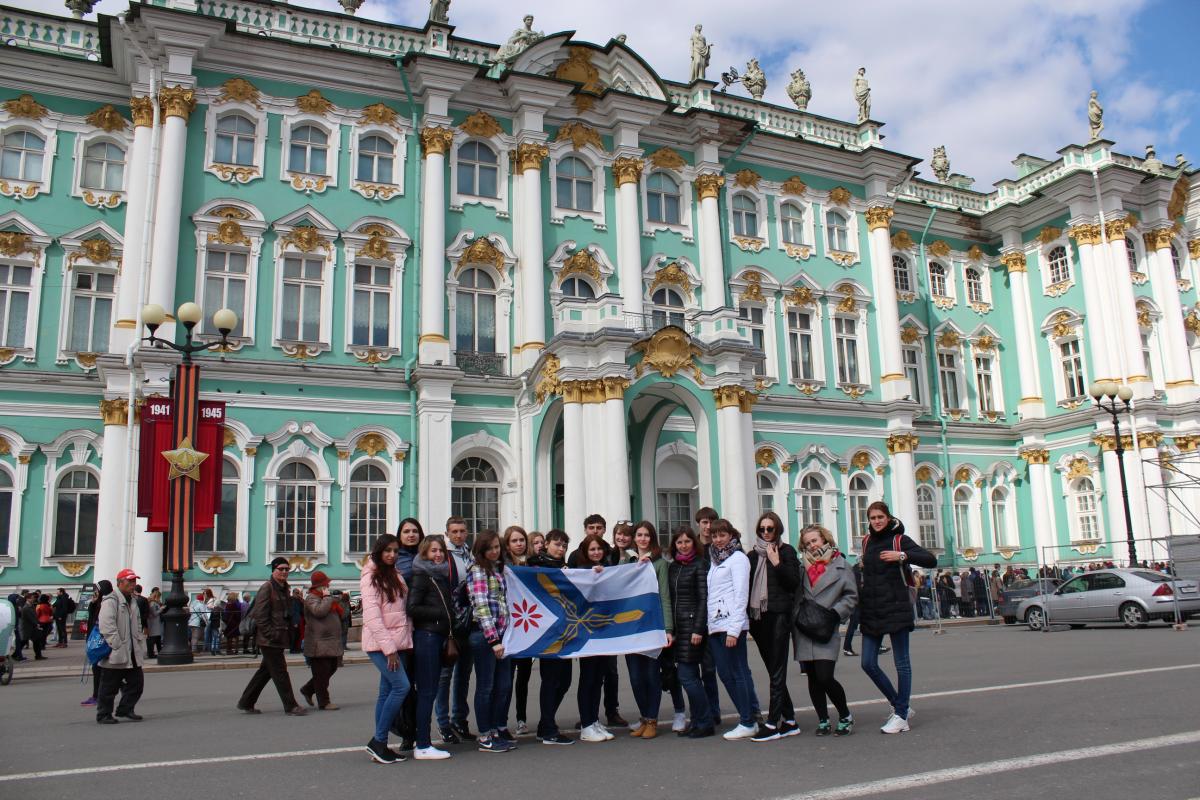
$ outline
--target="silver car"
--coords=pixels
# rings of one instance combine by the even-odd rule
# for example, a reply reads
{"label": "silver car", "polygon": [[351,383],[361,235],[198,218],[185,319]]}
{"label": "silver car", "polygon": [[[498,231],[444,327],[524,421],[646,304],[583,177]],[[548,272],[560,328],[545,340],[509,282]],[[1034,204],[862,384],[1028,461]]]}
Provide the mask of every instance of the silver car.
{"label": "silver car", "polygon": [[1017,609],[1017,617],[1025,622],[1031,630],[1041,630],[1049,623],[1067,623],[1073,628],[1081,628],[1086,625],[1119,622],[1130,628],[1144,626],[1153,618],[1174,623],[1177,600],[1179,612],[1185,621],[1191,616],[1200,615],[1200,588],[1195,581],[1177,579],[1147,569],[1102,569],[1077,576],[1067,581],[1052,592],[1031,597],[1021,602]]}

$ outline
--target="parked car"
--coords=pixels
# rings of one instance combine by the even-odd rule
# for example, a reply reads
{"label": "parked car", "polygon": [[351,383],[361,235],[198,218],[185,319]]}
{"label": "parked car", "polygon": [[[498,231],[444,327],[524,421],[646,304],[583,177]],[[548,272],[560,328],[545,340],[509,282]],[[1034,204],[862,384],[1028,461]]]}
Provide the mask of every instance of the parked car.
{"label": "parked car", "polygon": [[1017,608],[1023,600],[1041,594],[1050,594],[1063,582],[1055,578],[1044,577],[1035,579],[1018,580],[1002,590],[996,609],[996,615],[1002,617],[1006,624],[1015,624],[1019,621]]}
{"label": "parked car", "polygon": [[1200,585],[1196,581],[1174,579],[1170,576],[1146,569],[1111,569],[1089,572],[1066,581],[1053,592],[1040,594],[1022,601],[1017,608],[1017,616],[1033,630],[1041,630],[1048,623],[1067,623],[1074,628],[1092,624],[1119,622],[1130,628],[1145,626],[1152,618],[1174,623],[1177,600],[1180,613],[1185,621],[1192,616],[1200,616]]}

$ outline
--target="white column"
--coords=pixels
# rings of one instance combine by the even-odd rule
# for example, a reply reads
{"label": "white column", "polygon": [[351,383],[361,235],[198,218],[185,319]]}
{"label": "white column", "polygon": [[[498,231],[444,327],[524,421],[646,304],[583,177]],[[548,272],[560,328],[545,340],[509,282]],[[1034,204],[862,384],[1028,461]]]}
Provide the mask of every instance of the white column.
{"label": "white column", "polygon": [[741,429],[741,439],[743,450],[742,462],[745,468],[744,492],[746,507],[746,528],[742,529],[747,535],[758,535],[753,526],[759,513],[758,506],[757,465],[755,461],[756,447],[753,434],[753,419],[751,411],[754,395],[749,395],[750,400],[744,401],[739,418]]}
{"label": "white column", "polygon": [[716,173],[706,173],[696,177],[694,184],[700,199],[700,218],[699,223],[701,272],[703,284],[703,294],[702,310],[711,311],[725,306],[726,281],[724,272],[718,204],[719,192],[725,181],[724,176]]}
{"label": "white column", "polygon": [[617,264],[620,292],[623,298],[623,306],[626,313],[639,315],[643,313],[643,284],[641,272],[641,255],[640,240],[641,232],[638,191],[640,177],[644,167],[644,160],[634,158],[619,158],[614,161],[612,168],[615,183],[617,187],[616,202],[617,224]]}
{"label": "white column", "polygon": [[162,124],[158,186],[155,207],[153,241],[150,269],[149,301],[163,307],[169,316],[168,323],[158,334],[162,338],[171,339],[176,295],[176,277],[179,266],[179,238],[188,118],[195,106],[194,89],[182,86],[160,88],[159,97]]}
{"label": "white column", "polygon": [[519,348],[520,363],[514,365],[513,374],[533,367],[545,345],[545,293],[542,221],[541,163],[547,157],[547,148],[544,144],[527,142],[519,145],[514,152],[514,161],[522,177],[522,245],[520,253],[520,268],[522,272],[522,309],[524,340]]}
{"label": "white column", "polygon": [[145,262],[143,244],[147,208],[151,199],[146,191],[150,166],[153,114],[151,97],[133,97],[131,103],[134,121],[134,135],[127,159],[127,185],[123,237],[122,270],[118,281],[116,318],[110,338],[110,352],[123,352],[132,340],[136,326],[142,298],[138,296],[140,278]]}
{"label": "white column", "polygon": [[567,381],[563,387],[563,454],[564,510],[563,526],[574,545],[583,537],[583,520],[587,514],[584,460],[584,438],[582,392],[581,381]]}
{"label": "white column", "polygon": [[[1173,509],[1173,535],[1200,535],[1200,523],[1194,518],[1200,514],[1200,488],[1182,472],[1186,467],[1180,466],[1170,472],[1172,487],[1169,504]],[[1190,459],[1200,445],[1200,435],[1174,435],[1173,442],[1179,452],[1179,459]],[[1191,513],[1185,513],[1180,509],[1187,509]]]}
{"label": "white column", "polygon": [[1092,380],[1114,380],[1120,377],[1120,365],[1118,355],[1114,347],[1115,339],[1112,328],[1114,321],[1106,313],[1107,305],[1104,301],[1106,289],[1102,282],[1106,275],[1097,265],[1097,254],[1095,244],[1099,238],[1099,226],[1086,224],[1072,227],[1067,233],[1077,242],[1080,264],[1078,279],[1083,286],[1086,317],[1086,339],[1093,369]]}
{"label": "white column", "polygon": [[[747,547],[752,545],[755,533],[749,529],[753,521],[747,504],[748,496],[747,481],[753,471],[752,460],[753,454],[744,438],[744,430],[741,419],[740,396],[746,392],[737,386],[726,386],[714,390],[717,408],[718,445],[717,453],[720,463],[720,480],[721,512],[743,535],[743,545]],[[702,470],[705,465],[698,465]]]}
{"label": "white column", "polygon": [[880,380],[883,401],[896,400],[911,396],[912,388],[904,374],[899,333],[898,303],[892,267],[892,250],[890,236],[890,222],[894,214],[893,209],[878,205],[867,210],[866,217],[870,234],[870,253],[874,295],[876,332],[880,356],[882,374]]}
{"label": "white column", "polygon": [[423,374],[419,368],[415,377],[418,393],[416,412],[418,416],[418,515],[432,531],[442,531],[446,519],[451,513],[450,488],[450,476],[452,468],[452,414],[455,403],[451,394],[453,378]]}
{"label": "white column", "polygon": [[[1125,553],[1126,526],[1118,460],[1115,452],[1106,440],[1101,439],[1101,459],[1107,520],[1107,538],[1110,544],[1110,552],[1115,556]],[[1131,505],[1131,514],[1134,518],[1134,528],[1136,537],[1136,515]],[[1132,500],[1133,485],[1130,481],[1130,492]],[[1074,513],[1072,509],[1068,508],[1068,514]]]}
{"label": "white column", "polygon": [[897,517],[905,523],[913,534],[913,538],[917,539],[918,526],[915,493],[914,451],[919,444],[919,439],[913,432],[891,434],[887,440],[887,446],[890,457],[890,465],[892,473],[891,485],[892,489],[890,506]]}
{"label": "white column", "polygon": [[1034,520],[1034,545],[1036,549],[1036,556],[1039,563],[1056,563],[1064,553],[1054,546],[1058,544],[1053,516],[1055,505],[1051,501],[1049,451],[1042,449],[1022,450],[1020,454],[1028,463],[1028,469]]}
{"label": "white column", "polygon": [[1095,257],[1105,276],[1104,284],[1110,288],[1116,308],[1112,309],[1113,313],[1105,316],[1113,318],[1114,344],[1120,344],[1124,367],[1124,377],[1130,384],[1138,398],[1148,398],[1154,395],[1154,389],[1144,357],[1141,345],[1141,333],[1137,319],[1135,295],[1129,269],[1124,239],[1125,230],[1130,226],[1126,219],[1110,220],[1105,229],[1109,237],[1107,244],[1096,248]]}
{"label": "white column", "polygon": [[606,516],[610,525],[618,519],[631,519],[630,480],[630,470],[628,454],[628,442],[623,394],[630,384],[628,379],[611,377],[604,379],[604,397],[603,410],[606,460],[605,469],[608,480],[608,510]]}
{"label": "white column", "polygon": [[[1146,506],[1148,525],[1147,536],[1164,539],[1172,534],[1170,516],[1166,499],[1165,479],[1158,461],[1160,455],[1158,447],[1162,440],[1162,434],[1157,432],[1147,432],[1138,434],[1137,440],[1138,448],[1135,455],[1140,465],[1144,502]],[[1167,557],[1165,543],[1157,544],[1151,549],[1149,545],[1138,547],[1139,559],[1162,559]]]}
{"label": "white column", "polygon": [[1184,318],[1178,286],[1170,251],[1170,243],[1174,232],[1169,228],[1160,228],[1144,235],[1151,280],[1156,299],[1163,313],[1158,332],[1162,347],[1168,402],[1178,404],[1200,400],[1200,391],[1194,381],[1184,325]]}
{"label": "white column", "polygon": [[100,411],[104,423],[101,468],[97,514],[97,524],[93,579],[97,581],[103,579],[114,581],[118,571],[130,564],[123,563],[127,555],[128,533],[122,513],[128,470],[128,431],[127,422],[128,401],[124,398],[100,401]]}
{"label": "white column", "polygon": [[130,531],[132,550],[130,565],[140,577],[147,597],[153,587],[164,587],[163,572],[163,556],[164,534],[160,532],[150,532],[146,530],[146,520],[131,513],[132,530]]}
{"label": "white column", "polygon": [[1018,250],[1003,254],[1001,260],[1007,270],[1010,283],[1010,292],[1014,321],[1014,329],[1020,388],[1019,415],[1021,419],[1042,418],[1045,412],[1038,374],[1038,360],[1033,332],[1033,322],[1028,287],[1025,253]]}
{"label": "white column", "polygon": [[[608,489],[608,477],[606,469],[595,469],[605,466],[607,445],[605,438],[603,407],[603,383],[599,380],[582,380],[582,400],[583,452],[587,477],[584,494],[584,517],[593,513],[602,514],[611,527],[613,520],[607,518],[606,505],[609,498]],[[582,517],[578,524],[582,525]]]}
{"label": "white column", "polygon": [[445,315],[445,155],[453,141],[453,130],[443,127],[431,126],[423,129],[420,135],[424,160],[422,185],[420,334],[418,343],[419,359],[421,364],[450,363],[450,345],[446,336]]}

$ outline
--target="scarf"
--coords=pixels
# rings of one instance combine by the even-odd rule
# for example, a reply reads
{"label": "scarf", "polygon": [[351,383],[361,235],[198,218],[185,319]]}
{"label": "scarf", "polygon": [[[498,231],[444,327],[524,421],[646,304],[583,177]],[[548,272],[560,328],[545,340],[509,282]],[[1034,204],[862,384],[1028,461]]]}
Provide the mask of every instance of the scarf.
{"label": "scarf", "polygon": [[449,583],[450,565],[448,556],[441,564],[419,557],[413,560],[413,570],[414,574],[421,574],[429,576],[431,578],[441,578]]}
{"label": "scarf", "polygon": [[714,544],[709,549],[710,556],[711,560],[714,565],[719,565],[733,554],[741,549],[740,541],[736,538],[732,538],[726,547],[719,547]]}
{"label": "scarf", "polygon": [[768,587],[767,572],[769,565],[769,560],[767,555],[769,544],[760,537],[755,540],[754,551],[757,555],[756,566],[750,582],[748,610],[750,618],[756,620],[760,619],[767,610],[768,598]]}
{"label": "scarf", "polygon": [[810,586],[814,587],[826,570],[829,563],[840,554],[835,548],[827,544],[814,554],[807,549],[804,550],[804,558]]}
{"label": "scarf", "polygon": [[694,549],[687,554],[677,554],[674,559],[675,562],[682,564],[688,564],[695,560],[697,553],[698,552]]}

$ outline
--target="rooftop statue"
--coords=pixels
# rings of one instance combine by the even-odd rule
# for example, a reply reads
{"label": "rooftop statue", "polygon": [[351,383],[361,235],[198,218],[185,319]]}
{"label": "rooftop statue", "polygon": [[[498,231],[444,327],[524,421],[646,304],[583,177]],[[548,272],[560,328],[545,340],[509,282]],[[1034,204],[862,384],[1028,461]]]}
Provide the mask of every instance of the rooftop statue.
{"label": "rooftop statue", "polygon": [[765,74],[761,68],[757,59],[751,58],[747,64],[746,70],[742,79],[742,83],[751,94],[755,100],[761,100],[765,92],[767,85]]}
{"label": "rooftop statue", "polygon": [[798,69],[791,73],[791,80],[786,90],[789,97],[800,111],[805,111],[812,95],[811,86],[802,69]]}
{"label": "rooftop statue", "polygon": [[939,182],[946,183],[949,177],[950,165],[946,151],[946,147],[943,145],[934,148],[933,157],[931,161],[931,167]]}
{"label": "rooftop statue", "polygon": [[1104,113],[1103,108],[1098,99],[1098,92],[1093,90],[1090,94],[1088,105],[1089,131],[1090,141],[1094,141],[1100,138],[1100,135],[1104,127],[1103,118]]}
{"label": "rooftop statue", "polygon": [[858,105],[858,116],[857,120],[859,124],[866,122],[870,117],[871,101],[870,88],[865,75],[865,67],[860,67],[854,80],[854,93],[855,99]]}
{"label": "rooftop statue", "polygon": [[697,24],[691,37],[691,74],[690,81],[704,80],[706,70],[710,64],[712,47],[702,34],[702,24]]}
{"label": "rooftop statue", "polygon": [[523,19],[524,27],[516,30],[511,34],[507,42],[498,50],[496,57],[497,62],[509,63],[530,46],[544,38],[544,33],[532,29],[534,19],[533,15],[526,15]]}
{"label": "rooftop statue", "polygon": [[448,13],[451,0],[430,0],[429,22],[434,23],[449,24]]}

